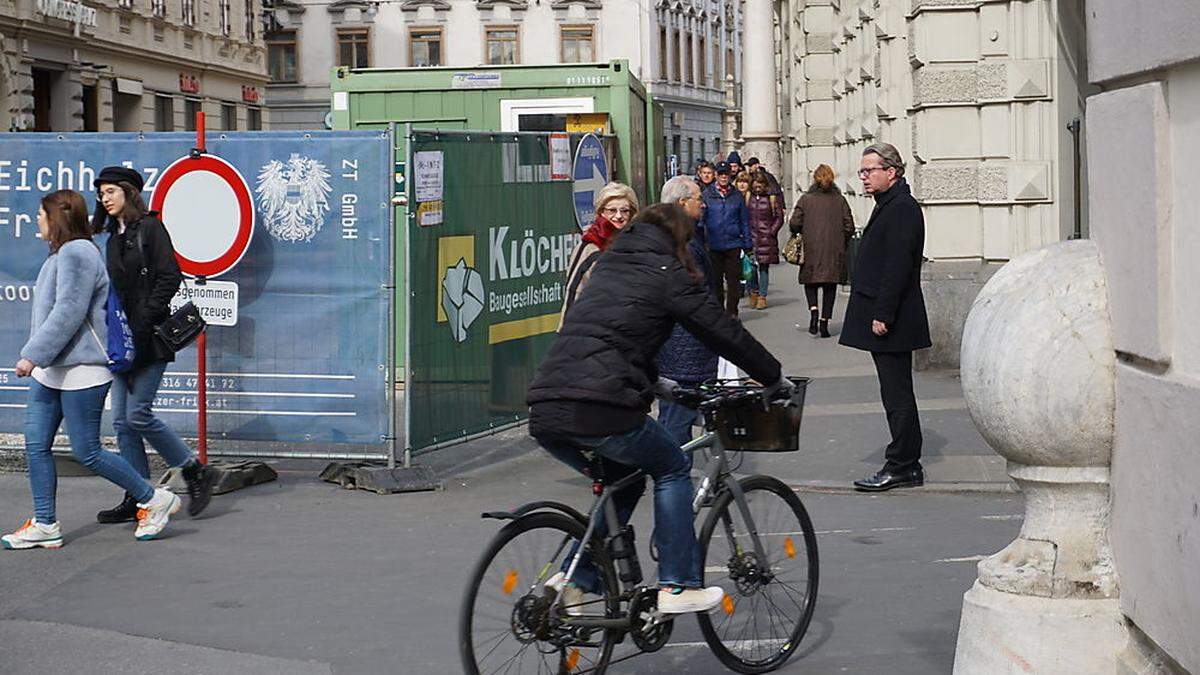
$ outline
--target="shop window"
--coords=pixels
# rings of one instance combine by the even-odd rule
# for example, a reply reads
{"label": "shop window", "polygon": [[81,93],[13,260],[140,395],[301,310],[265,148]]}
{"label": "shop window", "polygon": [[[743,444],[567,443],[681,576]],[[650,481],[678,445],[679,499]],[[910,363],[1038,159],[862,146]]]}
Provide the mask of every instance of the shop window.
{"label": "shop window", "polygon": [[268,59],[268,69],[271,82],[288,83],[297,82],[297,40],[295,31],[280,31],[270,34],[267,39]]}
{"label": "shop window", "polygon": [[232,104],[222,104],[221,109],[222,129],[228,131],[237,131],[237,107]]}
{"label": "shop window", "polygon": [[201,103],[198,99],[186,98],[184,101],[184,126],[186,131],[196,131],[196,115],[201,111]]}
{"label": "shop window", "polygon": [[517,27],[495,27],[486,29],[485,37],[486,45],[485,54],[487,65],[511,65],[519,62],[519,37]]}
{"label": "shop window", "polygon": [[338,65],[353,68],[365,68],[370,67],[369,54],[369,31],[365,29],[355,29],[353,30],[339,30],[337,34],[338,48]]}
{"label": "shop window", "polygon": [[155,131],[174,131],[174,114],[173,97],[162,95],[156,95],[154,104],[155,118]]}
{"label": "shop window", "polygon": [[251,107],[247,109],[247,129],[254,131],[262,130],[262,114],[260,108]]}
{"label": "shop window", "polygon": [[442,51],[443,37],[441,28],[415,28],[410,31],[410,65],[414,67],[435,67],[443,65]]}
{"label": "shop window", "polygon": [[594,61],[594,28],[589,26],[562,27],[560,42],[561,63],[589,63]]}

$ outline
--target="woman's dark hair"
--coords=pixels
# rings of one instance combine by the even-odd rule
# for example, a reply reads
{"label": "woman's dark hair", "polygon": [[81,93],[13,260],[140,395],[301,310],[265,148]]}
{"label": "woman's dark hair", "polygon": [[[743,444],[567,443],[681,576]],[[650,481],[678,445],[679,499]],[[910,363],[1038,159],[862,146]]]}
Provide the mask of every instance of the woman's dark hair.
{"label": "woman's dark hair", "polygon": [[675,245],[674,252],[675,256],[684,266],[695,280],[702,281],[704,277],[697,268],[692,255],[688,248],[688,243],[693,237],[695,222],[679,205],[670,203],[658,203],[639,211],[633,220],[633,223],[642,222],[656,226],[670,234]]}
{"label": "woman's dark hair", "polygon": [[93,228],[97,233],[103,229],[107,229],[110,233],[115,233],[118,225],[118,218],[126,224],[131,224],[138,221],[147,214],[148,210],[139,190],[129,182],[122,181],[115,183],[123,191],[125,198],[125,203],[123,208],[116,218],[107,214],[102,204],[97,199],[96,212],[93,217]]}
{"label": "woman's dark hair", "polygon": [[51,252],[55,253],[67,242],[78,239],[92,240],[92,232],[88,224],[86,200],[81,194],[72,190],[61,190],[51,193],[42,198],[40,205],[46,216],[48,224],[48,241]]}
{"label": "woman's dark hair", "polygon": [[754,172],[750,174],[750,185],[752,189],[756,185],[761,185],[769,190],[771,186],[770,182],[766,175],[760,172]]}

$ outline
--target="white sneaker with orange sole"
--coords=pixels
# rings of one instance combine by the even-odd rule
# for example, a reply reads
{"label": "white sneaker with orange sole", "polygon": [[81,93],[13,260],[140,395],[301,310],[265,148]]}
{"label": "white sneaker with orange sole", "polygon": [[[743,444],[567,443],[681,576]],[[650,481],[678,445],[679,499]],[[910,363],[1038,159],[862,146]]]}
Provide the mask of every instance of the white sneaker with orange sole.
{"label": "white sneaker with orange sole", "polygon": [[50,524],[39,523],[34,519],[28,519],[23,525],[14,532],[0,537],[0,542],[6,550],[23,550],[35,548],[60,548],[63,544],[63,540],[58,522]]}
{"label": "white sneaker with orange sole", "polygon": [[135,532],[135,538],[140,541],[152,540],[158,536],[166,526],[170,517],[180,510],[182,502],[174,493],[162,488],[156,488],[152,499],[145,503],[139,503],[137,517],[138,525]]}

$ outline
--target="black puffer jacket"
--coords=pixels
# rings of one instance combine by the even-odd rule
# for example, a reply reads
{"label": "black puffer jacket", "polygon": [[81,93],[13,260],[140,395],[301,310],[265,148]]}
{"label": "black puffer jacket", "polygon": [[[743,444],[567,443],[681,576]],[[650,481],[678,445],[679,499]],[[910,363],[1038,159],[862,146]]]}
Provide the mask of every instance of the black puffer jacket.
{"label": "black puffer jacket", "polygon": [[[163,223],[152,213],[127,226],[123,235],[111,230],[106,249],[107,269],[128,316],[134,335],[136,354],[134,368],[140,368],[155,362],[172,362],[175,354],[153,334],[153,327],[161,323],[169,317],[169,303],[178,290],[183,277],[177,262],[169,233]],[[142,251],[136,249],[140,230]]]}
{"label": "black puffer jacket", "polygon": [[774,383],[781,377],[781,364],[735,319],[729,317],[702,281],[695,280],[674,254],[670,235],[656,225],[636,221],[625,228],[595,266],[585,294],[568,310],[559,334],[534,377],[526,399],[530,406],[530,434],[538,438],[573,435],[598,436],[627,432],[641,423],[653,399],[652,385],[658,377],[654,358],[677,322],[721,356],[735,363],[759,382]]}

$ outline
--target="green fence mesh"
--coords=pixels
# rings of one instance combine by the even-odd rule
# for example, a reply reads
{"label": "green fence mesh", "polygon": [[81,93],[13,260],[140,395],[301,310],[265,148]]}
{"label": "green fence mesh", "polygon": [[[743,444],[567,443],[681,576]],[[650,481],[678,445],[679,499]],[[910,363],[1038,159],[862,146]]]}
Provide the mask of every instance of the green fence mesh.
{"label": "green fence mesh", "polygon": [[[565,142],[544,134],[412,132],[408,176],[408,329],[406,388],[406,446],[415,452],[517,422],[527,415],[525,396],[529,381],[555,335],[565,286],[565,272],[571,252],[580,239],[572,202],[572,182],[563,174]],[[566,138],[572,158],[578,137]],[[558,161],[551,159],[552,144],[557,151]]]}

